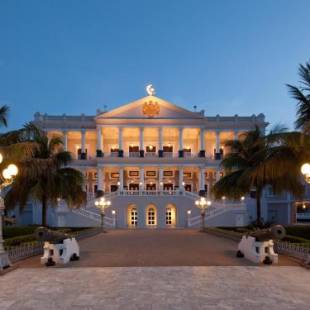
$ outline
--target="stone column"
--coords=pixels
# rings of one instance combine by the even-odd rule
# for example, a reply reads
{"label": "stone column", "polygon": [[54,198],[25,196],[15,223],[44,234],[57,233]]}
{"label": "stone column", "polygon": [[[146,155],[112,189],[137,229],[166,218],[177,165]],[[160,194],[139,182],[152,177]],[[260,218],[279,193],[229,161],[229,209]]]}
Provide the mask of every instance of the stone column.
{"label": "stone column", "polygon": [[124,168],[122,167],[120,167],[119,174],[119,181],[120,185],[119,186],[119,190],[121,190],[121,192],[124,188]]}
{"label": "stone column", "polygon": [[206,129],[202,128],[200,130],[200,150],[199,157],[205,157],[205,130]]}
{"label": "stone column", "polygon": [[159,132],[159,149],[158,151],[159,157],[163,157],[163,128],[161,127],[158,128]]}
{"label": "stone column", "polygon": [[86,159],[86,152],[85,154],[86,150],[86,130],[83,128],[81,131],[81,159]]}
{"label": "stone column", "polygon": [[179,129],[179,138],[178,136],[179,140],[178,142],[179,146],[178,144],[179,148],[179,157],[184,157],[183,142],[183,129],[181,126]]}
{"label": "stone column", "polygon": [[119,127],[118,136],[119,153],[119,157],[123,157],[123,128],[121,127]]}
{"label": "stone column", "polygon": [[103,157],[103,148],[102,133],[102,129],[99,125],[97,128],[97,145],[96,156],[99,157]]}
{"label": "stone column", "polygon": [[200,168],[199,175],[199,190],[205,192],[205,168]]}
{"label": "stone column", "polygon": [[234,140],[238,140],[238,130],[234,130]]}
{"label": "stone column", "polygon": [[220,131],[218,130],[217,129],[216,133],[215,154],[215,158],[216,160],[220,160],[221,159],[220,148]]}
{"label": "stone column", "polygon": [[145,189],[144,174],[144,167],[141,167],[140,170],[140,181],[139,188],[140,190],[144,190]]}
{"label": "stone column", "polygon": [[220,180],[221,176],[220,174],[221,172],[218,168],[216,171],[216,182]]}
{"label": "stone column", "polygon": [[215,146],[216,150],[216,153],[219,153],[220,151],[220,131],[216,131],[216,148]]}
{"label": "stone column", "polygon": [[64,151],[68,151],[68,132],[69,131],[65,130],[63,132],[63,145]]}
{"label": "stone column", "polygon": [[97,167],[97,187],[98,191],[102,191],[103,193],[104,189],[104,175],[103,168],[99,167]]}
{"label": "stone column", "polygon": [[159,190],[162,191],[163,189],[163,169],[161,166],[159,169]]}
{"label": "stone column", "polygon": [[140,157],[144,157],[144,151],[145,153],[144,148],[144,129],[145,128],[141,127],[139,129],[139,143]]}
{"label": "stone column", "polygon": [[183,167],[179,167],[179,189],[183,191],[184,190],[183,179],[183,174],[184,170],[183,172]]}

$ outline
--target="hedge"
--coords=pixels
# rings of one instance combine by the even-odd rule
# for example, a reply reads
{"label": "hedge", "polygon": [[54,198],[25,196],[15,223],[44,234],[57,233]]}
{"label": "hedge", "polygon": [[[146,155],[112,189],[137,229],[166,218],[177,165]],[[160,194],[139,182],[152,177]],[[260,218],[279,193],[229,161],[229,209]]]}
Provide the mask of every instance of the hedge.
{"label": "hedge", "polygon": [[28,235],[33,234],[37,227],[38,226],[23,226],[17,227],[4,227],[3,232],[4,239],[13,238],[15,237]]}
{"label": "hedge", "polygon": [[285,227],[286,231],[288,235],[295,236],[300,238],[304,238],[305,239],[310,240],[310,225],[295,225],[293,226],[289,226]]}
{"label": "hedge", "polygon": [[5,239],[4,242],[4,246],[7,247],[18,246],[24,243],[32,242],[36,241],[35,235],[33,234],[28,234],[30,235],[19,236],[11,238]]}

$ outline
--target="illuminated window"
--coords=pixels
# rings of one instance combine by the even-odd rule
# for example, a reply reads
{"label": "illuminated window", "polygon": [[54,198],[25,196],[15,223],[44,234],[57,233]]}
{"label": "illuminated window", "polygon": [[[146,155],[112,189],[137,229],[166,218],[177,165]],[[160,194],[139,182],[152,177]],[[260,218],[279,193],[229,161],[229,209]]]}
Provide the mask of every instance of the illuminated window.
{"label": "illuminated window", "polygon": [[151,226],[156,224],[156,213],[155,209],[151,207],[151,208],[148,209],[147,216],[147,224]]}
{"label": "illuminated window", "polygon": [[166,208],[166,225],[172,225],[172,209],[170,208]]}
{"label": "illuminated window", "polygon": [[166,225],[171,227],[175,227],[176,223],[176,209],[174,205],[170,204],[169,203],[166,207]]}
{"label": "illuminated window", "polygon": [[136,207],[133,207],[128,210],[129,211],[128,214],[128,223],[130,227],[137,227],[138,225],[138,211]]}

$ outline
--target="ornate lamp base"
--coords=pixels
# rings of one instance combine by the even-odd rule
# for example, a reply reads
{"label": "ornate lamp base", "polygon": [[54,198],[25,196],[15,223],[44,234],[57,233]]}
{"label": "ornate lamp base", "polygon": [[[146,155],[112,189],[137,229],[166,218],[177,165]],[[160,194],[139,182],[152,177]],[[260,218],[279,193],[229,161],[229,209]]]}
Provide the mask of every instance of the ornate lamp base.
{"label": "ornate lamp base", "polygon": [[5,252],[1,253],[0,254],[0,270],[2,270],[11,266],[12,266],[11,262],[10,261],[7,253]]}

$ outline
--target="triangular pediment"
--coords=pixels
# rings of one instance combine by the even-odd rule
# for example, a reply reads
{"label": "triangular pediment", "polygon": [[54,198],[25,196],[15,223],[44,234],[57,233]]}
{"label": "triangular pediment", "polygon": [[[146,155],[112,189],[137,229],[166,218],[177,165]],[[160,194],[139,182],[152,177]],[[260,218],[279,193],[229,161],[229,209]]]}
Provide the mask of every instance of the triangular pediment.
{"label": "triangular pediment", "polygon": [[121,106],[110,111],[99,114],[96,118],[99,119],[123,118],[136,119],[144,118],[147,119],[151,118],[154,119],[168,119],[191,119],[195,118],[199,119],[203,118],[203,114],[199,112],[193,112],[185,109],[167,101],[155,96],[147,96],[140,99],[127,104]]}

